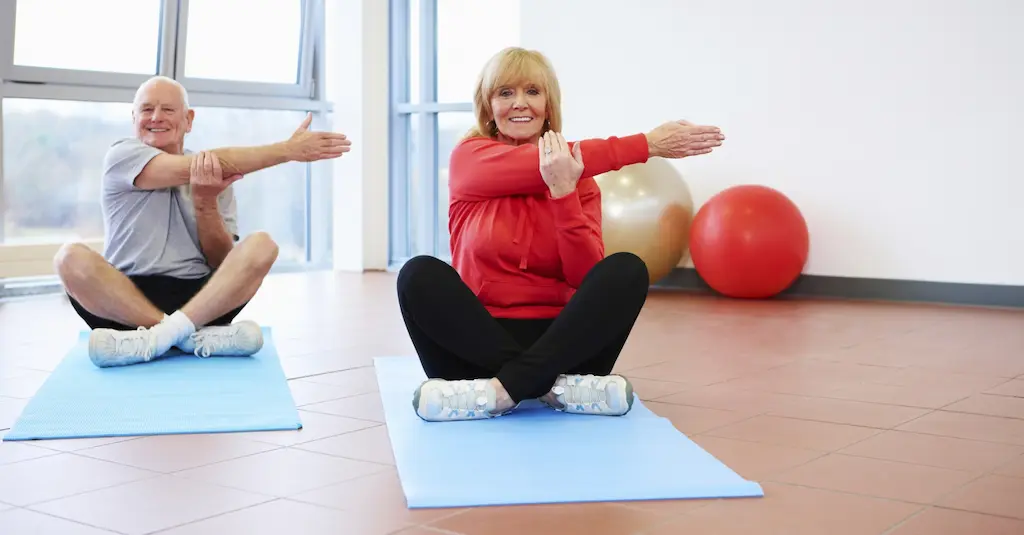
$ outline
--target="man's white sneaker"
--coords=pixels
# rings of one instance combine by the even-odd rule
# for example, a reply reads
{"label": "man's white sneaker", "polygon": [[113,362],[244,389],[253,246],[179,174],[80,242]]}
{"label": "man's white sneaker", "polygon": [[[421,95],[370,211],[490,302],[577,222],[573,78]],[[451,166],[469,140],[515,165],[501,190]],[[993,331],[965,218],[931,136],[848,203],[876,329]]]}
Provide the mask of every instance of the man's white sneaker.
{"label": "man's white sneaker", "polygon": [[495,390],[488,379],[446,381],[439,379],[429,379],[421,384],[414,394],[412,404],[416,413],[421,419],[432,422],[445,421],[486,419],[501,415],[494,413],[497,405]]}
{"label": "man's white sneaker", "polygon": [[633,402],[633,387],[626,377],[618,375],[599,376],[591,375],[560,375],[550,391],[561,406],[550,405],[557,410],[578,414],[620,416],[630,412]]}
{"label": "man's white sneaker", "polygon": [[136,330],[94,329],[90,334],[88,352],[91,361],[98,367],[110,367],[131,365],[143,362],[147,362],[157,356],[157,337],[144,327],[140,327]]}
{"label": "man's white sneaker", "polygon": [[260,350],[263,345],[263,337],[261,327],[253,321],[245,320],[225,326],[207,326],[199,329],[178,345],[179,349],[203,358],[211,356],[251,356]]}

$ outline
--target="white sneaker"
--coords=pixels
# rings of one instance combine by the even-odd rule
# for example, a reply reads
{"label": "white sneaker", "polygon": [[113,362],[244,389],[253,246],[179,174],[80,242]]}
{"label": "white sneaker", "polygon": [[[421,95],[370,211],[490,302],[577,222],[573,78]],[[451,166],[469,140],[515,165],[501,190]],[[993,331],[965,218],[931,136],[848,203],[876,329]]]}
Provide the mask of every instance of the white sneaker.
{"label": "white sneaker", "polygon": [[251,356],[260,350],[263,345],[263,339],[261,327],[255,322],[247,320],[238,322],[225,326],[207,326],[199,329],[178,345],[179,349],[203,358],[214,356]]}
{"label": "white sneaker", "polygon": [[91,361],[98,367],[109,367],[130,365],[149,361],[157,356],[157,337],[144,327],[140,327],[136,330],[94,329],[90,332],[88,352]]}
{"label": "white sneaker", "polygon": [[446,381],[439,379],[431,379],[422,383],[413,396],[412,404],[418,416],[425,421],[443,421],[484,419],[502,415],[494,413],[497,406],[495,390],[488,379]]}
{"label": "white sneaker", "polygon": [[551,405],[554,409],[565,412],[579,414],[621,416],[629,412],[633,403],[633,387],[626,377],[618,375],[599,376],[591,375],[560,375],[550,391],[562,406]]}

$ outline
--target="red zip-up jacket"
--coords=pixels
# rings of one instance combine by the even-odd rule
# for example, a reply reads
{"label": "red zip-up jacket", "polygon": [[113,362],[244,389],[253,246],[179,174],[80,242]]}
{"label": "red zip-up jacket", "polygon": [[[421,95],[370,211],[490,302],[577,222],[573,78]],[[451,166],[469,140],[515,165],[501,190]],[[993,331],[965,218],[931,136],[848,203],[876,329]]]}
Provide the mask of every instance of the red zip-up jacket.
{"label": "red zip-up jacket", "polygon": [[449,228],[453,267],[494,318],[552,318],[558,315],[592,267],[605,256],[601,227],[601,193],[593,177],[632,164],[646,162],[650,154],[645,134],[580,141],[584,170],[574,192],[558,199],[552,198],[540,172],[538,145],[529,144],[514,146],[483,137],[475,137],[461,141],[452,152],[449,167]]}

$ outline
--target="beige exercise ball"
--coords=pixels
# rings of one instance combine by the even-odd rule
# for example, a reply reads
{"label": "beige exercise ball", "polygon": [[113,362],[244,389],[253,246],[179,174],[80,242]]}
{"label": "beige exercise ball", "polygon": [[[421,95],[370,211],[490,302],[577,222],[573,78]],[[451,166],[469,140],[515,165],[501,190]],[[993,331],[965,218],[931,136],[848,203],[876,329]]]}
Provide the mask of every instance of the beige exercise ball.
{"label": "beige exercise ball", "polygon": [[624,251],[636,254],[646,263],[652,284],[670,273],[683,259],[688,252],[690,228],[693,217],[693,202],[689,188],[680,172],[667,160],[655,157],[644,163],[629,166],[594,177],[602,192],[602,226],[606,255]]}

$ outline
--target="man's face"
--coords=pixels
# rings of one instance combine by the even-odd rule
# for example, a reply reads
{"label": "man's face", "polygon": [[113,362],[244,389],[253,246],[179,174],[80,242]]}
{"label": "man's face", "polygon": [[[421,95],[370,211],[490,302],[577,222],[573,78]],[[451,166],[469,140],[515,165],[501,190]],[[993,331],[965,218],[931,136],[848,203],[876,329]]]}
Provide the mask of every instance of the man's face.
{"label": "man's face", "polygon": [[136,136],[146,144],[171,153],[179,154],[183,152],[183,142],[185,134],[190,132],[195,111],[186,108],[180,90],[175,86],[165,82],[154,82],[143,90],[133,112],[133,119]]}

